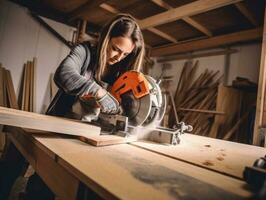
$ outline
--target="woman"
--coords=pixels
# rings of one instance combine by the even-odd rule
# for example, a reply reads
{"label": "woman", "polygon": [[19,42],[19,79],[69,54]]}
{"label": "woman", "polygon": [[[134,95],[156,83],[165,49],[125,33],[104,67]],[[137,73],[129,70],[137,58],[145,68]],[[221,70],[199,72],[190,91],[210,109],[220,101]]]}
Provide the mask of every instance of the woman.
{"label": "woman", "polygon": [[60,89],[50,105],[46,114],[60,116],[65,116],[69,114],[73,105],[76,100],[81,100],[83,111],[88,104],[93,106],[90,100],[87,97],[92,95],[100,107],[101,111],[107,113],[115,113],[119,112],[119,102],[106,90],[108,85],[112,85],[119,76],[126,71],[131,70],[140,70],[144,55],[144,45],[142,33],[134,18],[129,15],[123,14],[119,14],[108,23],[104,27],[101,33],[98,44],[94,48],[89,44],[81,44],[75,47],[59,66],[55,73],[54,80],[57,85]]}
{"label": "woman", "polygon": [[[126,14],[119,14],[104,26],[99,38],[98,44],[94,47],[88,43],[80,44],[73,48],[69,55],[65,58],[56,71],[54,78],[55,82],[59,88],[58,92],[47,110],[47,115],[62,116],[69,116],[74,106],[78,102],[82,102],[81,117],[87,113],[86,106],[89,105],[89,110],[95,110],[91,108],[92,102],[97,103],[100,107],[101,112],[113,114],[119,112],[119,104],[115,98],[107,91],[107,86],[112,84],[122,73],[128,70],[140,70],[144,55],[144,43],[141,31],[134,18]],[[0,198],[6,199],[11,186],[21,172],[26,161],[12,143],[8,148],[4,161],[0,166],[1,170],[0,179]],[[47,186],[42,181],[35,173],[29,180],[27,187],[26,199],[53,199],[54,196]],[[94,98],[92,99],[87,97],[89,96]]]}

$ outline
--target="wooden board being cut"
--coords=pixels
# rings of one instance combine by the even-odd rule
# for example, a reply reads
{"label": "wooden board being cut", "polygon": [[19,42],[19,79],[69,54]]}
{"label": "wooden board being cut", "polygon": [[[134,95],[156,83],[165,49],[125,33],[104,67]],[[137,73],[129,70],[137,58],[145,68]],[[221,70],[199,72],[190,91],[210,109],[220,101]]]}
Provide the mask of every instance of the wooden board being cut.
{"label": "wooden board being cut", "polygon": [[10,108],[0,107],[0,124],[18,127],[34,129],[39,130],[48,131],[58,133],[74,136],[83,137],[88,139],[92,136],[100,136],[100,128],[96,126],[91,125],[68,119],[57,117],[40,114],[13,109]]}
{"label": "wooden board being cut", "polygon": [[216,139],[195,135],[189,134],[185,134],[181,136],[181,144],[174,146],[165,145],[156,143],[142,141],[131,143],[135,146],[155,152],[166,156],[175,159],[185,161],[189,163],[216,171],[223,174],[242,179],[244,168],[246,166],[252,166],[255,160],[266,155],[266,149],[264,148],[248,145],[232,142]]}
{"label": "wooden board being cut", "polygon": [[[195,166],[154,153],[131,145],[125,144],[109,146],[98,148],[88,145],[76,140],[48,137],[34,136],[32,137],[21,134],[18,136],[23,137],[24,154],[30,154],[29,157],[36,162],[35,167],[40,170],[41,157],[36,157],[37,154],[32,153],[31,148],[36,146],[44,151],[50,158],[55,160],[57,164],[65,169],[81,181],[92,190],[105,199],[154,199],[152,200],[161,199],[167,200],[174,199],[216,199],[220,200],[227,199],[244,199],[250,197],[251,193],[245,189],[245,182]],[[18,146],[22,138],[18,138],[11,133],[12,141],[17,141]],[[49,172],[44,177],[46,182],[51,184],[53,177],[49,179]],[[69,184],[58,182],[57,187],[61,184]]]}

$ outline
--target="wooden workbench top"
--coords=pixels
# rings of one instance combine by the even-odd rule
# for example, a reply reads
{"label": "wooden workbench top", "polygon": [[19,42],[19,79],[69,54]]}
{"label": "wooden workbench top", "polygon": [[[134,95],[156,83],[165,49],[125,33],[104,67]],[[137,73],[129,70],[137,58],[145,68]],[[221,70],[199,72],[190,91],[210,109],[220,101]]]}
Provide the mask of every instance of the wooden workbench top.
{"label": "wooden workbench top", "polygon": [[[23,141],[24,144],[31,143],[31,148],[34,145],[41,149],[61,166],[76,177],[86,185],[97,193],[102,197],[108,199],[206,199],[245,199],[251,196],[251,192],[247,190],[245,182],[235,178],[189,163],[144,149],[143,146],[156,148],[155,144],[139,142],[133,144],[123,144],[101,147],[94,147],[74,139],[61,138],[57,136],[32,136],[21,134],[17,135],[11,134],[12,141],[16,143]],[[186,159],[185,155],[189,154],[188,149],[181,150],[183,145],[168,148],[177,153],[178,149],[185,156],[181,159]],[[196,147],[192,147],[191,153],[195,155]],[[162,145],[158,145],[162,150],[167,148]],[[214,145],[214,143],[208,143],[207,145]],[[210,158],[214,158],[214,153]],[[201,152],[200,148],[197,152]]]}
{"label": "wooden workbench top", "polygon": [[266,148],[249,145],[233,142],[205,137],[191,134],[185,134],[181,136],[181,144],[174,146],[165,145],[144,141],[137,142],[131,143],[138,147],[175,159],[199,166],[224,174],[237,178],[242,179],[245,166],[252,166],[255,160],[266,155]]}

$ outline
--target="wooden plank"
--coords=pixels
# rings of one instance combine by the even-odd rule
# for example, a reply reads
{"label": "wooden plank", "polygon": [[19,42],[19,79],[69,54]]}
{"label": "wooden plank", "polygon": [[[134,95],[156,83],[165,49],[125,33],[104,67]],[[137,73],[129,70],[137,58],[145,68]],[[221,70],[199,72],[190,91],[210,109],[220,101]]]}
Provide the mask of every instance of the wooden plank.
{"label": "wooden plank", "polygon": [[183,111],[192,112],[196,112],[210,114],[221,115],[225,115],[225,112],[221,112],[213,110],[208,110],[194,109],[183,108],[179,108],[178,110]]}
{"label": "wooden plank", "polygon": [[240,111],[240,107],[239,106],[241,105],[240,101],[241,95],[240,91],[236,90],[237,89],[227,87],[222,85],[221,84],[218,88],[218,92],[216,104],[216,109],[217,111],[221,111],[226,113],[226,115],[216,115],[214,121],[214,122],[209,135],[210,137],[217,138],[217,136],[221,136],[222,133],[226,132],[229,127],[232,123],[232,122]]}
{"label": "wooden plank", "polygon": [[[260,141],[261,139],[259,135],[259,129],[262,125],[262,127],[266,127],[266,102],[265,98],[266,72],[266,13],[265,11],[264,22],[263,34],[262,45],[261,55],[260,66],[259,76],[258,85],[258,90],[256,108],[256,112],[254,129],[253,136],[253,144],[256,145],[260,145]],[[266,7],[265,10],[266,12]]]}
{"label": "wooden plank", "polygon": [[29,87],[30,85],[29,90],[29,103],[30,101],[29,106],[29,111],[32,112],[33,112],[33,73],[34,73],[33,69],[34,71],[33,66],[34,68],[33,63],[33,61],[30,61],[30,76],[29,83],[30,81]]}
{"label": "wooden plank", "polygon": [[85,14],[88,13],[92,11],[96,8],[101,4],[107,2],[107,0],[98,0],[96,1],[92,1],[94,2],[89,1],[77,8],[73,11],[71,13],[69,19],[69,21],[71,21],[77,18],[81,18],[87,15]]}
{"label": "wooden plank", "polygon": [[[211,35],[212,37],[212,34],[210,30],[209,30],[205,27],[190,17],[183,17],[182,20],[183,20],[187,23],[201,32],[205,34],[210,37]],[[173,9],[173,7],[169,5],[169,4],[162,0],[151,0],[151,1],[159,6],[160,6],[168,10]]]}
{"label": "wooden plank", "polygon": [[[158,29],[151,27],[149,28],[148,29],[148,30],[157,35],[174,43],[178,42],[177,41],[175,38],[163,32]],[[117,14],[121,12],[117,9],[108,4],[104,3],[100,5],[101,8],[105,10],[114,14]],[[136,19],[138,20],[137,17]]]}
{"label": "wooden plank", "polygon": [[[6,89],[5,84],[6,86],[5,79],[5,68],[3,68],[1,62],[0,64],[0,106],[6,106]],[[6,137],[5,138],[5,133],[1,131],[3,131],[3,126],[0,122],[0,151],[3,151],[4,149]]]}
{"label": "wooden plank", "polygon": [[67,170],[104,199],[166,199],[179,199],[181,193],[183,198],[194,199],[198,199],[199,196],[202,199],[240,199],[250,197],[251,193],[244,189],[245,182],[229,177],[183,162],[164,156],[150,152],[140,148],[125,144],[96,148],[70,139],[66,140],[60,138],[33,136],[33,145],[43,146],[52,154],[56,155],[57,163]]}
{"label": "wooden plank", "polygon": [[213,36],[212,32],[202,25],[195,20],[190,17],[183,17],[185,18],[181,18],[187,23],[201,32],[210,37]]}
{"label": "wooden plank", "polygon": [[237,122],[226,134],[223,138],[225,140],[229,140],[232,136],[238,129],[241,124],[248,119],[249,112],[247,111]]}
{"label": "wooden plank", "polygon": [[159,63],[167,62],[176,60],[191,59],[203,57],[217,56],[220,55],[231,54],[236,53],[239,51],[235,49],[228,49],[226,50],[210,51],[208,52],[192,54],[193,53],[188,53],[176,55],[169,56],[161,58],[158,58],[157,61]]}
{"label": "wooden plank", "polygon": [[33,97],[32,101],[33,105],[32,110],[34,113],[36,110],[36,77],[37,63],[37,59],[35,56],[33,59],[33,81],[32,79],[33,84],[32,82],[33,86],[32,97]]}
{"label": "wooden plank", "polygon": [[181,144],[174,146],[164,145],[160,145],[155,143],[147,142],[135,142],[131,144],[175,159],[180,160],[215,171],[230,176],[242,179],[245,166],[253,166],[254,161],[260,157],[264,157],[266,153],[266,149],[264,148],[249,145],[232,142],[210,138],[205,137],[191,134],[185,134],[181,136]]}
{"label": "wooden plank", "polygon": [[25,63],[24,62],[23,69],[23,84],[21,98],[21,110],[25,110],[25,98],[24,98],[26,90],[26,70],[27,66],[26,68],[27,64]]}
{"label": "wooden plank", "polygon": [[7,86],[7,91],[9,102],[10,108],[19,109],[19,106],[18,105],[16,96],[14,87],[10,71],[8,70],[6,70],[6,74]]}
{"label": "wooden plank", "polygon": [[30,65],[31,67],[31,62],[29,61],[27,61],[26,67],[26,71],[25,82],[26,80],[25,87],[25,91],[24,95],[25,101],[25,105],[24,110],[26,111],[30,111],[29,107],[30,105],[29,106],[30,102],[30,77],[31,69]]}
{"label": "wooden plank", "polygon": [[247,7],[243,2],[239,2],[235,4],[235,5],[240,12],[255,26],[258,26],[258,23],[255,16],[254,15]]}
{"label": "wooden plank", "polygon": [[8,108],[0,107],[0,124],[18,127],[34,129],[39,130],[48,131],[74,136],[83,137],[88,139],[92,136],[96,136],[100,135],[100,128],[93,125],[88,124],[68,119],[40,114],[17,110]]}
{"label": "wooden plank", "polygon": [[247,41],[259,39],[262,37],[262,29],[260,28],[255,28],[257,29],[246,30],[234,33],[226,34],[227,35],[215,36],[210,38],[198,40],[194,41],[171,45],[153,48],[151,51],[151,56],[163,56],[178,53],[183,53],[196,50],[199,50],[217,47],[223,45],[235,43]]}
{"label": "wooden plank", "polygon": [[3,69],[1,62],[0,65],[0,106],[4,106],[4,89],[5,91],[4,86],[4,67]]}
{"label": "wooden plank", "polygon": [[[100,135],[100,128],[96,126],[64,118],[57,117],[22,111],[0,107],[0,124],[18,127],[27,128],[26,132],[32,134],[45,135],[49,135],[58,134],[62,135],[66,138],[73,138],[95,146],[104,146],[118,144],[127,143],[132,142],[137,140],[137,138],[132,136],[133,137],[123,137],[115,135]],[[10,130],[10,127],[5,129]],[[35,130],[29,130],[33,128]]]}
{"label": "wooden plank", "polygon": [[156,26],[170,22],[180,19],[184,17],[190,16],[198,14],[221,7],[235,3],[236,3],[242,0],[199,0],[194,2],[193,2],[164,12],[144,19],[139,22],[140,27],[143,29]]}

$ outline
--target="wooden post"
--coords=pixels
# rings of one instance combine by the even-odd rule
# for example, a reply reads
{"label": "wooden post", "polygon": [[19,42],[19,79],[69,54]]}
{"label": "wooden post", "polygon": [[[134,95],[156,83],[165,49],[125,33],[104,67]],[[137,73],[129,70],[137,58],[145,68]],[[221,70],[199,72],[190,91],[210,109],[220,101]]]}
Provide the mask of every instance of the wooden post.
{"label": "wooden post", "polygon": [[259,73],[258,92],[257,97],[256,112],[255,123],[253,135],[253,144],[256,145],[260,145],[262,139],[259,134],[259,129],[263,127],[266,127],[266,105],[265,98],[266,78],[266,13],[265,11],[264,22],[263,34],[262,43],[262,49],[261,54],[260,69]]}
{"label": "wooden post", "polygon": [[77,43],[80,43],[84,41],[84,38],[86,33],[87,21],[86,20],[82,20],[81,23],[81,25],[77,28],[79,28],[78,32]]}

